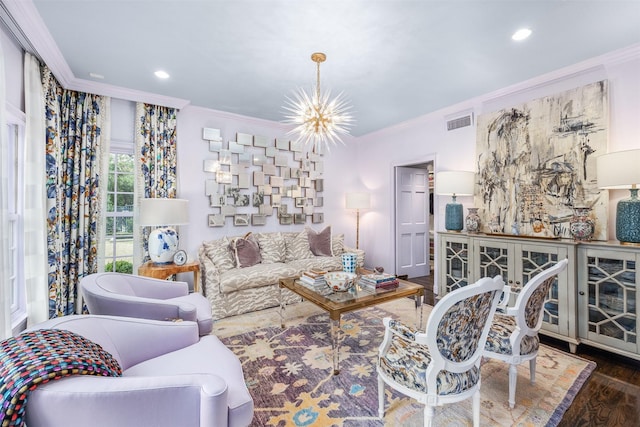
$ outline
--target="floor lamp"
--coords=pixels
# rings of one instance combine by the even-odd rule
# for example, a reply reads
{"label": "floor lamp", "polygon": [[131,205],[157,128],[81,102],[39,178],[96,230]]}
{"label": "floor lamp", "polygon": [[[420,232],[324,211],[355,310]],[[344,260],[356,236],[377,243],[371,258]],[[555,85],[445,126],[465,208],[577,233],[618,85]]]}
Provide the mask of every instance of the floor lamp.
{"label": "floor lamp", "polygon": [[359,249],[359,219],[360,209],[370,209],[370,194],[365,192],[355,192],[353,193],[346,193],[345,200],[345,204],[347,209],[356,209],[356,249]]}

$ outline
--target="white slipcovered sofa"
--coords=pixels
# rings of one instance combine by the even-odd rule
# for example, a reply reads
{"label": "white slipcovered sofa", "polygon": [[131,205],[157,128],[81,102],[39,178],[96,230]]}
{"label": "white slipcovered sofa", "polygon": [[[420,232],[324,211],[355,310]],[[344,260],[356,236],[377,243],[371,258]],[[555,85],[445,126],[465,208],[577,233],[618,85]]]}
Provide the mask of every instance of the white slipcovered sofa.
{"label": "white slipcovered sofa", "polygon": [[[331,235],[331,230],[329,226],[319,233],[309,228],[296,232],[278,232],[252,233],[260,252],[260,260],[257,264],[245,267],[238,267],[238,260],[230,246],[232,242],[243,236],[229,237],[203,242],[199,249],[203,293],[211,303],[213,319],[217,319],[277,306],[279,305],[279,279],[301,275],[306,269],[319,268],[327,271],[342,270],[342,253],[355,253],[357,257],[357,267],[363,267],[365,252],[344,246],[344,235]],[[286,290],[282,290],[284,299],[287,304],[301,301],[300,297]],[[327,248],[327,229],[330,236],[329,245],[331,249]]]}

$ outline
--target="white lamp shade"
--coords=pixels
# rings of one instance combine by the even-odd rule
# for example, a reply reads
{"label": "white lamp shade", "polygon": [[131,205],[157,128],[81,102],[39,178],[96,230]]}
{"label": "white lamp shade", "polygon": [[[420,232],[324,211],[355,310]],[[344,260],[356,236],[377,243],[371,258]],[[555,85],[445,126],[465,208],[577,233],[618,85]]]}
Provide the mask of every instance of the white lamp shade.
{"label": "white lamp shade", "polygon": [[189,220],[188,213],[188,200],[184,199],[154,198],[146,198],[141,200],[140,213],[139,222],[141,226],[156,226],[179,225],[188,224]]}
{"label": "white lamp shade", "polygon": [[475,182],[475,173],[468,171],[441,171],[436,174],[435,190],[438,195],[454,195],[458,196],[473,195]]}
{"label": "white lamp shade", "polygon": [[640,184],[640,149],[636,149],[605,154],[596,158],[596,168],[598,187],[604,189],[630,189],[633,185]]}
{"label": "white lamp shade", "polygon": [[352,193],[346,193],[345,198],[345,205],[347,209],[370,209],[370,194],[365,192],[354,192]]}

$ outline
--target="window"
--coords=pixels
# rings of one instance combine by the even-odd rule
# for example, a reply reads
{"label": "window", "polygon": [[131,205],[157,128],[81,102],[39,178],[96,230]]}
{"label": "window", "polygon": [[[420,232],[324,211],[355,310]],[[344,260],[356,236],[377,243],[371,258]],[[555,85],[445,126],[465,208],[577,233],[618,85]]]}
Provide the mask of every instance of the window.
{"label": "window", "polygon": [[134,194],[135,170],[133,151],[133,143],[128,144],[113,142],[109,158],[109,169],[107,193],[105,256],[105,271],[110,271],[128,273],[133,273],[133,254],[134,250],[133,239]]}
{"label": "window", "polygon": [[9,240],[10,267],[9,276],[11,284],[11,322],[14,327],[26,318],[26,293],[24,275],[24,266],[22,242],[23,222],[23,177],[24,161],[23,157],[24,139],[24,122],[18,119],[12,114],[7,113],[7,142],[9,163],[7,167],[8,177],[8,204],[10,235]]}

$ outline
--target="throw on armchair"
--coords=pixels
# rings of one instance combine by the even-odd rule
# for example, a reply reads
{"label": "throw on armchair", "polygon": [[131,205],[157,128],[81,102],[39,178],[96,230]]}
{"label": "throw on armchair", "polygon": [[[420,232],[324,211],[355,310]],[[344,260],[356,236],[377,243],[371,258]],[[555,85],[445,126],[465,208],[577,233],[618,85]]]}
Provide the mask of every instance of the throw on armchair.
{"label": "throw on armchair", "polygon": [[39,385],[30,392],[27,400],[25,421],[28,426],[73,427],[93,426],[98,427],[127,427],[150,426],[158,427],[193,426],[248,426],[253,418],[253,401],[246,387],[241,364],[235,355],[213,335],[199,337],[197,325],[192,322],[170,322],[109,316],[75,315],[53,319],[34,326],[29,330],[46,329],[65,329],[97,343],[117,360],[122,370],[121,377],[73,375]]}
{"label": "throw on armchair", "polygon": [[163,320],[178,319],[197,322],[200,336],[209,334],[212,330],[213,324],[210,304],[206,298],[198,293],[189,294],[187,282],[174,282],[127,274],[109,272],[90,274],[83,278],[80,283],[81,290],[85,299],[90,314],[119,316]]}

